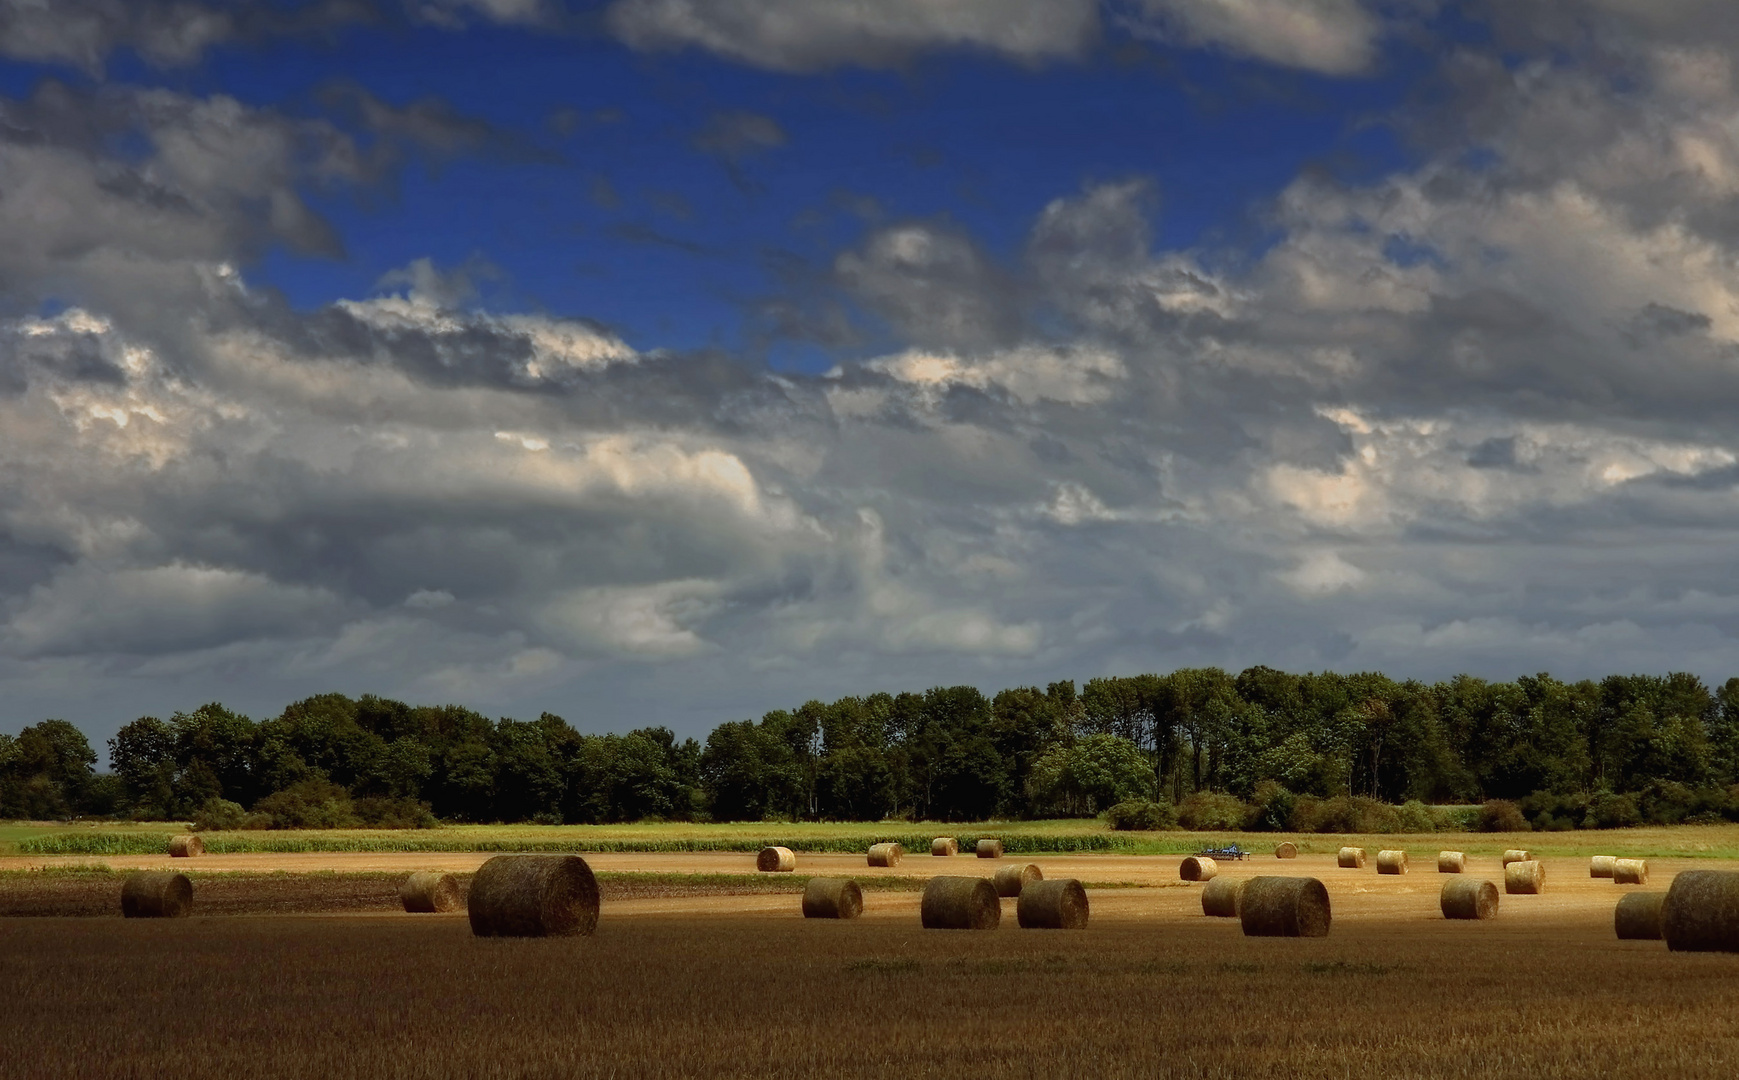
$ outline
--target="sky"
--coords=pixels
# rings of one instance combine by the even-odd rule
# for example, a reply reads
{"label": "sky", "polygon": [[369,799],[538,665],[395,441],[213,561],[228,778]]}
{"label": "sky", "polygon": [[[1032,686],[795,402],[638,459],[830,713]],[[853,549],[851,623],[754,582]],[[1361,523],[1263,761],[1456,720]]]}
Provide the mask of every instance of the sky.
{"label": "sky", "polygon": [[262,719],[315,692],[374,693],[528,719],[547,709],[594,733],[662,723],[685,735],[810,699],[966,683],[995,689],[1205,665],[1388,673],[1398,678],[1689,671],[1718,682],[1739,671],[1739,80],[1739,4],[1700,0],[0,0],[0,732],[62,716],[102,743],[121,723],[218,701]]}

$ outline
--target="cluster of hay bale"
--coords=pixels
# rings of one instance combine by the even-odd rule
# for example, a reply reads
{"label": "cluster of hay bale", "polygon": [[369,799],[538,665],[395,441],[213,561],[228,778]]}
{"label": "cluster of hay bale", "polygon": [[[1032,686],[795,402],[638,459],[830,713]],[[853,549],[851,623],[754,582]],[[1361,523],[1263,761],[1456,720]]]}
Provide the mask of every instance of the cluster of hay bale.
{"label": "cluster of hay bale", "polygon": [[196,834],[183,834],[172,836],[169,842],[168,853],[171,857],[197,857],[205,854],[205,846],[201,837]]}
{"label": "cluster of hay bale", "polygon": [[599,891],[595,877],[585,860],[576,855],[505,855],[488,859],[475,875],[468,898],[469,920],[474,936],[529,937],[588,935],[595,929],[599,912]]}
{"label": "cluster of hay bale", "polygon": [[1276,858],[1281,859],[1292,859],[1296,858],[1298,854],[1298,850],[1295,844],[1291,842],[1283,842],[1276,846],[1274,853]]}
{"label": "cluster of hay bale", "polygon": [[1648,866],[1646,860],[1618,858],[1614,861],[1612,877],[1615,884],[1646,884],[1648,880]]}
{"label": "cluster of hay bale", "polygon": [[1248,880],[1239,902],[1239,915],[1243,933],[1247,936],[1317,937],[1328,936],[1331,918],[1329,895],[1321,881],[1314,878],[1256,877]]}
{"label": "cluster of hay bale", "polygon": [[1043,880],[1043,875],[1039,867],[1033,864],[1006,866],[998,869],[992,879],[994,887],[999,897],[1017,898],[1021,895],[1025,887],[1031,883]]}
{"label": "cluster of hay bale", "polygon": [[[925,887],[921,902],[921,925],[926,929],[956,929],[979,930],[995,929],[1000,924],[1001,906],[997,892],[990,880],[985,878],[940,876],[931,879]],[[1028,889],[1022,888],[1023,897]]]}
{"label": "cluster of hay bale", "polygon": [[1408,859],[1407,852],[1403,850],[1382,850],[1378,852],[1377,863],[1377,870],[1380,875],[1402,875],[1408,873]]}
{"label": "cluster of hay bale", "polygon": [[931,849],[932,856],[949,857],[959,855],[959,845],[957,839],[953,837],[938,837],[933,839]]}
{"label": "cluster of hay bale", "polygon": [[1671,951],[1712,951],[1739,952],[1739,872],[1696,870],[1679,873],[1668,890],[1661,912],[1661,931]]}
{"label": "cluster of hay bale", "polygon": [[193,902],[193,887],[189,877],[180,873],[160,871],[130,873],[123,879],[120,898],[122,913],[125,918],[175,918],[189,916]]}
{"label": "cluster of hay bale", "polygon": [[855,919],[861,914],[863,906],[862,891],[854,880],[816,877],[809,880],[802,898],[802,911],[804,918],[837,919]]}
{"label": "cluster of hay bale", "polygon": [[1367,859],[1365,850],[1361,847],[1342,847],[1339,851],[1337,857],[1337,865],[1341,868],[1363,868],[1366,864]]}
{"label": "cluster of hay bale", "polygon": [[1217,863],[1210,857],[1202,856],[1191,856],[1185,858],[1180,865],[1180,878],[1184,881],[1208,881],[1217,875],[1218,871]]}
{"label": "cluster of hay bale", "polygon": [[904,849],[899,843],[885,842],[871,845],[868,851],[868,866],[891,867],[898,865],[904,855]]}
{"label": "cluster of hay bale", "polygon": [[796,868],[796,855],[790,849],[782,846],[769,846],[761,849],[757,856],[756,869],[760,872],[793,872]]}
{"label": "cluster of hay bale", "polygon": [[1250,879],[1243,878],[1217,877],[1208,882],[1202,892],[1202,907],[1204,916],[1234,918],[1239,916],[1242,896]]}
{"label": "cluster of hay bale", "polygon": [[1543,891],[1544,877],[1543,864],[1536,860],[1523,860],[1521,861],[1507,861],[1504,867],[1505,889],[1507,894],[1526,895],[1538,894]]}
{"label": "cluster of hay bale", "polygon": [[1445,919],[1482,920],[1494,918],[1498,911],[1499,897],[1495,882],[1463,877],[1457,877],[1445,882],[1440,897],[1440,908]]}
{"label": "cluster of hay bale", "polygon": [[1088,898],[1080,882],[1074,879],[1037,880],[1023,887],[1017,902],[1017,919],[1019,927],[1046,929],[1080,929],[1085,927],[1089,913]]}
{"label": "cluster of hay bale", "polygon": [[1004,844],[1001,839],[991,838],[982,838],[976,841],[975,849],[976,857],[984,859],[1001,859],[1004,854]]}
{"label": "cluster of hay bale", "polygon": [[459,910],[465,903],[455,875],[449,873],[429,872],[414,872],[400,886],[400,896],[403,909],[409,913],[447,913]]}
{"label": "cluster of hay bale", "polygon": [[1664,904],[1667,894],[1663,892],[1645,893],[1639,892],[1625,895],[1615,907],[1614,916],[1616,938],[1627,940],[1659,940],[1663,937],[1662,920]]}
{"label": "cluster of hay bale", "polygon": [[1465,872],[1466,862],[1466,856],[1463,852],[1446,850],[1438,853],[1437,865],[1439,873],[1458,874]]}

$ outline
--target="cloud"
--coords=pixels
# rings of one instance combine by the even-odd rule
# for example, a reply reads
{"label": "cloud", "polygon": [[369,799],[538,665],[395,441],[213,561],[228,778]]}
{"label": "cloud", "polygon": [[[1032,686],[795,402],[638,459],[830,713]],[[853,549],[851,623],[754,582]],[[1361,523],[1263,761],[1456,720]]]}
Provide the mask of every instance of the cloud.
{"label": "cloud", "polygon": [[1362,0],[1139,0],[1138,10],[1124,16],[1122,23],[1135,34],[1195,46],[1207,46],[1280,65],[1327,75],[1344,76],[1365,72],[1375,61],[1381,24]]}

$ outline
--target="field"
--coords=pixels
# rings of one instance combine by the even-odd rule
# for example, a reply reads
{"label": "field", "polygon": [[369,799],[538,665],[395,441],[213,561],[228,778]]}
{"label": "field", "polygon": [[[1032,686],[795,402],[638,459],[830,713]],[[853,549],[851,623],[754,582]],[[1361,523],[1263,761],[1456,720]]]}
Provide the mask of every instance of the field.
{"label": "field", "polygon": [[[173,862],[196,875],[196,917],[180,922],[112,918],[120,870],[173,864],[164,856],[0,858],[0,911],[41,917],[0,919],[0,979],[6,987],[0,1076],[355,1077],[909,1076],[1028,1075],[1242,1077],[1724,1076],[1739,1068],[1739,955],[1669,954],[1662,943],[1615,940],[1611,907],[1629,888],[1587,878],[1586,850],[1548,856],[1545,895],[1504,897],[1496,921],[1458,924],[1440,918],[1432,856],[1439,847],[1493,848],[1493,837],[1431,837],[1411,843],[1415,870],[1399,878],[1336,868],[1329,854],[1222,864],[1225,875],[1310,874],[1328,884],[1335,910],[1332,935],[1321,940],[1245,939],[1236,922],[1201,916],[1199,887],[1177,881],[1177,858],[1117,852],[1034,857],[1050,877],[1076,876],[1091,885],[1092,923],[1078,933],[1019,930],[1008,900],[1001,929],[979,933],[920,930],[917,888],[933,873],[990,874],[997,861],[912,855],[896,868],[872,871],[858,855],[803,855],[796,875],[753,875],[751,856],[725,851],[590,855],[606,900],[594,937],[531,941],[473,939],[464,916],[411,916],[392,910],[395,885],[406,870],[433,864],[466,873],[488,855],[374,852],[242,853]],[[1652,890],[1686,868],[1739,868],[1715,855],[1735,838],[1719,828],[1517,837],[1543,851],[1548,840],[1626,856],[1665,847],[1701,856],[1652,859]],[[849,874],[867,886],[864,918],[847,924],[802,920],[794,893],[806,873]],[[1494,849],[1470,859],[1469,874],[1502,880]],[[1398,838],[1363,837],[1372,854]]]}

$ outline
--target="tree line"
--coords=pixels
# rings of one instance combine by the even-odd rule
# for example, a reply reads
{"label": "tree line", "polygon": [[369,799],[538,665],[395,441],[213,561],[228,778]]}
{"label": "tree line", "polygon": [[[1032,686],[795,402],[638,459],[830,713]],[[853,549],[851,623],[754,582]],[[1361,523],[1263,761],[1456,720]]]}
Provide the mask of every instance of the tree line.
{"label": "tree line", "polygon": [[641,820],[973,820],[1094,815],[1117,805],[1145,805],[1147,822],[1306,829],[1326,820],[1323,799],[1377,805],[1513,802],[1532,828],[1560,828],[1739,818],[1739,677],[1713,691],[1694,675],[1624,676],[1568,684],[1544,674],[1498,683],[1463,675],[1443,682],[1396,681],[1380,674],[1293,674],[1259,666],[1234,674],[1210,668],[1006,689],[990,697],[968,685],[843,698],[718,725],[702,744],[660,727],[589,736],[549,712],[532,721],[494,719],[458,706],[416,706],[375,696],[318,695],[259,723],[219,705],[127,723],[108,744],[111,771],[101,774],[86,736],[65,720],[47,720],[0,739],[0,817],[55,819],[78,815],[202,821],[214,827],[411,826],[448,821],[601,823]]}

